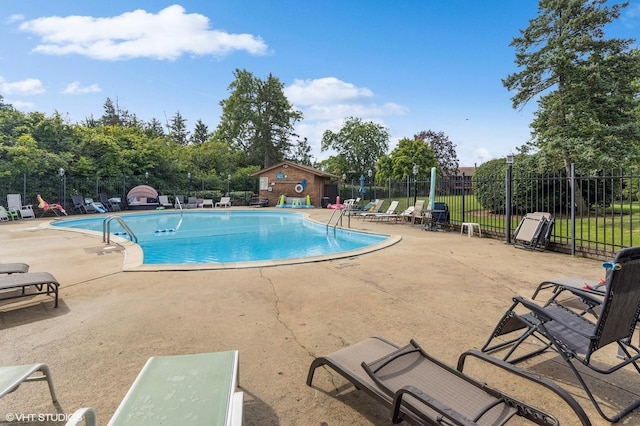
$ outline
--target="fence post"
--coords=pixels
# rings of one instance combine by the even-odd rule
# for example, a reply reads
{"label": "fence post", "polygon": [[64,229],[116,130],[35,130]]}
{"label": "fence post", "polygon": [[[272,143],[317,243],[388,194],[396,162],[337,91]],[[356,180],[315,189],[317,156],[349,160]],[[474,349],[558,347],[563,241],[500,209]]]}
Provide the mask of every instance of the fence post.
{"label": "fence post", "polygon": [[571,255],[575,256],[576,250],[576,184],[575,167],[575,163],[571,163],[570,168],[570,181],[571,193],[570,197],[571,201]]}
{"label": "fence post", "polygon": [[505,225],[506,239],[506,244],[511,244],[511,214],[512,186],[512,169],[513,157],[510,159],[507,155],[507,160],[508,166],[506,172],[506,194],[505,205],[506,221]]}
{"label": "fence post", "polygon": [[462,176],[462,187],[461,191],[462,195],[462,206],[461,223],[462,223],[466,222],[465,217],[465,201],[466,197],[465,178],[465,174],[463,171]]}
{"label": "fence post", "polygon": [[27,174],[25,171],[23,174],[23,194],[22,199],[23,204],[28,204],[26,192],[27,184]]}

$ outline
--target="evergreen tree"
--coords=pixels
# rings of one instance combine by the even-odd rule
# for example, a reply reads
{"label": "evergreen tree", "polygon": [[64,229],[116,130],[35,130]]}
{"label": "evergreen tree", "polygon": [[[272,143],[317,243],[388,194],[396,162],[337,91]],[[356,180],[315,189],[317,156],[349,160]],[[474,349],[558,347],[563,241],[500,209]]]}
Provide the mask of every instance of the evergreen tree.
{"label": "evergreen tree", "polygon": [[275,76],[269,75],[266,81],[256,78],[249,71],[236,69],[234,72],[235,80],[229,85],[230,97],[220,102],[223,110],[221,119],[216,131],[216,139],[227,142],[233,147],[244,151],[250,164],[259,165],[266,167],[281,161],[289,155],[292,147],[290,139],[296,136],[293,130],[296,122],[302,119],[302,113],[294,109],[284,94],[283,85]]}
{"label": "evergreen tree", "polygon": [[176,143],[183,146],[187,145],[189,141],[189,133],[186,127],[187,120],[178,111],[171,120],[169,128],[169,135],[172,140]]}
{"label": "evergreen tree", "polygon": [[205,142],[209,139],[210,135],[207,125],[203,123],[201,119],[198,119],[196,122],[193,133],[190,140],[191,144],[199,145]]}
{"label": "evergreen tree", "polygon": [[640,56],[637,50],[629,49],[634,40],[605,37],[604,26],[617,19],[628,2],[606,6],[607,0],[539,0],[539,14],[510,44],[516,48],[516,64],[523,69],[508,76],[503,82],[506,88],[516,92],[512,99],[514,108],[519,108],[539,96],[538,107],[532,126],[533,132],[532,144],[551,161],[559,160],[568,172],[572,162],[584,171],[636,161],[640,150],[640,128],[634,110],[638,108],[640,87],[637,83],[640,75]]}

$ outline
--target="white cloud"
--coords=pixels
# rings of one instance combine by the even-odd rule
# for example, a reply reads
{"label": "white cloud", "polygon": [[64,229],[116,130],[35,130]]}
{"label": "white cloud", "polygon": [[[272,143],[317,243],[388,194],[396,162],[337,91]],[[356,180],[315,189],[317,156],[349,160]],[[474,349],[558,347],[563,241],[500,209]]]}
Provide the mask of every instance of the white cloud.
{"label": "white cloud", "polygon": [[334,77],[323,78],[310,80],[302,80],[296,79],[293,84],[285,89],[285,94],[289,100],[296,104],[301,105],[333,104],[348,100],[365,99],[373,97],[373,93],[367,88],[359,88],[351,83],[344,82]]}
{"label": "white cloud", "polygon": [[45,91],[41,81],[37,79],[30,78],[19,81],[13,82],[9,82],[5,81],[1,76],[0,78],[0,94],[7,95],[34,95],[44,93]]}
{"label": "white cloud", "polygon": [[95,93],[102,92],[98,84],[94,84],[87,86],[82,86],[80,82],[76,81],[67,85],[67,87],[61,92],[64,94],[80,94]]}
{"label": "white cloud", "polygon": [[206,16],[194,13],[187,14],[182,6],[172,5],[155,14],[140,9],[113,17],[97,18],[89,16],[45,17],[24,22],[18,27],[22,30],[41,36],[41,43],[34,48],[36,52],[54,55],[76,54],[102,60],[123,60],[143,57],[162,60],[174,60],[184,54],[223,56],[240,49],[254,55],[262,55],[267,53],[267,46],[261,38],[248,34],[233,34],[210,29],[209,20]]}
{"label": "white cloud", "polygon": [[391,102],[380,104],[374,103],[375,94],[368,88],[360,87],[333,77],[327,77],[318,79],[304,80],[297,79],[289,86],[285,87],[284,92],[286,96],[304,115],[304,121],[296,126],[296,131],[302,138],[306,137],[312,149],[312,154],[317,158],[324,158],[333,153],[327,152],[321,152],[321,141],[323,133],[327,130],[338,132],[347,117],[353,117],[360,118],[365,121],[371,121],[386,127],[385,122],[386,117],[402,115],[408,111],[407,107]]}
{"label": "white cloud", "polygon": [[33,110],[35,109],[35,105],[31,102],[19,101],[7,100],[6,103],[10,104],[17,110],[24,111]]}
{"label": "white cloud", "polygon": [[8,24],[10,24],[24,20],[24,16],[21,14],[15,14],[11,15],[4,21]]}

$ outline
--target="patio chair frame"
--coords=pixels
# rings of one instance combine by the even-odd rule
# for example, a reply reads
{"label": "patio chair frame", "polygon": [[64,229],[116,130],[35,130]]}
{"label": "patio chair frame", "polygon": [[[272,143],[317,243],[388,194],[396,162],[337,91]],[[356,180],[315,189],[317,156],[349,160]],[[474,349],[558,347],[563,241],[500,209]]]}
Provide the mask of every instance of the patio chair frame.
{"label": "patio chair frame", "polygon": [[[572,362],[577,361],[596,373],[607,375],[617,371],[630,364],[640,374],[640,348],[632,344],[631,340],[640,312],[640,246],[620,250],[616,257],[615,267],[607,277],[604,296],[599,307],[599,312],[593,320],[584,314],[590,310],[579,312],[570,308],[558,301],[558,297],[565,289],[561,285],[547,302],[541,305],[520,296],[514,298],[513,303],[501,319],[482,348],[481,352],[492,353],[507,348],[502,360],[515,364],[550,350],[557,352],[566,363],[575,376],[600,416],[611,422],[616,422],[640,406],[639,398],[610,417],[605,414],[583,376]],[[618,345],[618,350],[624,355],[622,360],[607,368],[600,367],[592,361],[592,357],[596,351],[614,343]],[[543,344],[531,351],[515,353],[521,344],[532,338]],[[580,290],[566,288],[579,296]],[[498,337],[506,339],[493,342]],[[583,294],[584,300],[588,300],[588,295]],[[595,299],[590,303],[595,303],[599,300]]]}

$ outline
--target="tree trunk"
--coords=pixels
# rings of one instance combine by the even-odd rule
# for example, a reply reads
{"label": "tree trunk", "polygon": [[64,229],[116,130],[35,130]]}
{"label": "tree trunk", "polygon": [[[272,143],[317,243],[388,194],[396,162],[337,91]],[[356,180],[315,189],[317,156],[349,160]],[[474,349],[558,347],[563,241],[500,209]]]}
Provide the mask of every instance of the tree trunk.
{"label": "tree trunk", "polygon": [[565,157],[564,164],[567,175],[567,179],[569,180],[569,185],[572,186],[574,182],[575,182],[575,188],[571,188],[575,193],[575,199],[577,214],[581,216],[586,215],[589,210],[589,206],[588,202],[584,198],[581,189],[580,185],[578,182],[571,179],[571,164]]}

